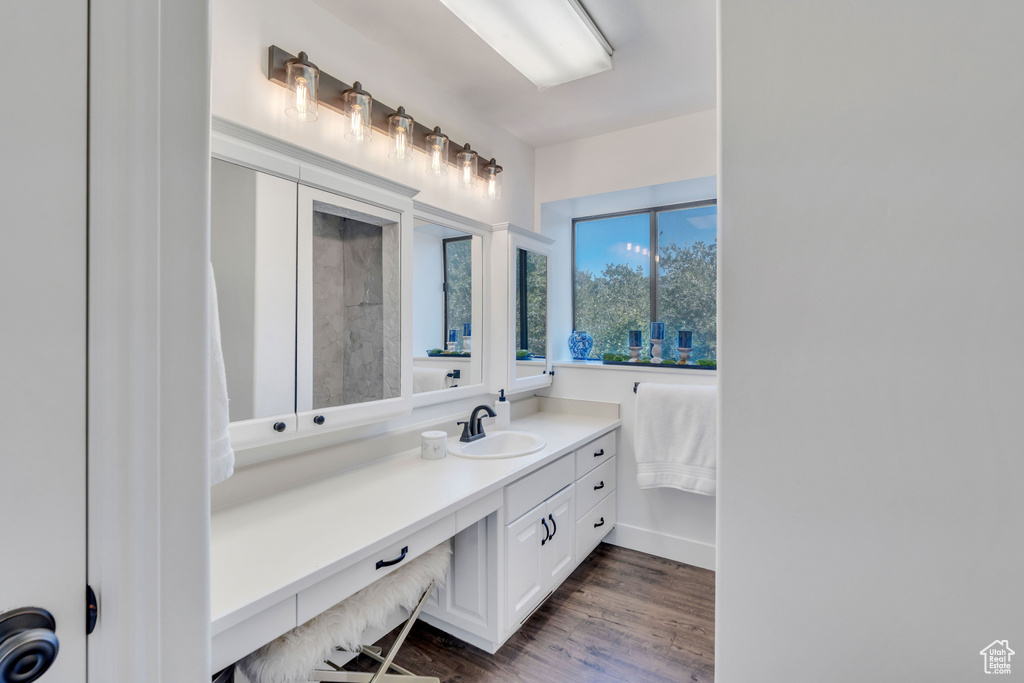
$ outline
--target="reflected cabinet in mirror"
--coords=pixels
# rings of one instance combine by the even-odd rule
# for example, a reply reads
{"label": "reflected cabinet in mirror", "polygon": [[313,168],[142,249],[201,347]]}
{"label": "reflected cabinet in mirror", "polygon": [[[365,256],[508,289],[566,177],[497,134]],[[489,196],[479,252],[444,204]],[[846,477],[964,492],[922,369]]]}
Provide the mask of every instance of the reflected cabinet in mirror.
{"label": "reflected cabinet in mirror", "polygon": [[515,266],[515,325],[514,346],[517,378],[527,377],[544,374],[547,369],[547,322],[548,260],[546,255],[517,247]]}
{"label": "reflected cabinet in mirror", "polygon": [[214,273],[233,440],[242,441],[264,434],[295,429],[295,315],[296,231],[295,216],[297,183],[214,158],[211,170],[211,257]]}
{"label": "reflected cabinet in mirror", "polygon": [[485,350],[478,322],[482,305],[482,237],[444,225],[418,219],[415,221],[414,236],[413,392],[418,395],[436,392],[448,392],[452,389],[482,384],[482,360]]}

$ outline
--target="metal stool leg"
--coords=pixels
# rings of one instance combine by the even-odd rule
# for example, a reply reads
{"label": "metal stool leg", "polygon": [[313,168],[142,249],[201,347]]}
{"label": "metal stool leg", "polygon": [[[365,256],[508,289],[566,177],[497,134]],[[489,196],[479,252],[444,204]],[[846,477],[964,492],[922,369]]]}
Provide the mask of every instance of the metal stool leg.
{"label": "metal stool leg", "polygon": [[[335,683],[441,683],[439,678],[418,676],[392,663],[394,659],[409,633],[435,587],[433,580],[427,588],[396,639],[385,659],[372,650],[380,652],[378,648],[361,648],[361,652],[380,662],[381,666],[375,674],[338,671],[329,671],[315,670],[311,680]],[[390,668],[398,671],[400,675],[387,674]]]}

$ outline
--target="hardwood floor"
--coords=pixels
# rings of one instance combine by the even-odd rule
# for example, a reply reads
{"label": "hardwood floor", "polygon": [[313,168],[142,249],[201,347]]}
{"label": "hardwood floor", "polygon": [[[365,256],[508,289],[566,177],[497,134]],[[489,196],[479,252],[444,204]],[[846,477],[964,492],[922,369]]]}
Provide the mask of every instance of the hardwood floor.
{"label": "hardwood floor", "polygon": [[[397,663],[420,675],[438,676],[443,683],[602,683],[607,681],[652,682],[711,682],[714,676],[714,572],[602,543],[508,642],[493,656],[418,621],[398,656]],[[348,665],[351,670],[374,671],[377,664],[362,656]],[[397,629],[377,643],[387,651]]]}

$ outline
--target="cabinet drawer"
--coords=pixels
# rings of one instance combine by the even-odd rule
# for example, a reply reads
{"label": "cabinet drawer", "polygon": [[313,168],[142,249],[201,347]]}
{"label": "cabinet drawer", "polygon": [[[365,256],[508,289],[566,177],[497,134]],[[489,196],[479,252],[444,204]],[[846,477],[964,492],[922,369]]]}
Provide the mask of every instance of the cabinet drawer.
{"label": "cabinet drawer", "polygon": [[583,560],[614,526],[616,518],[616,497],[612,494],[600,502],[589,512],[582,517],[577,524],[576,540],[577,544],[577,557],[579,561]]}
{"label": "cabinet drawer", "polygon": [[599,502],[614,491],[616,487],[616,458],[613,456],[578,480],[576,487],[577,503],[577,519],[581,518]]}
{"label": "cabinet drawer", "polygon": [[[415,558],[456,534],[456,516],[452,514],[392,544],[298,593],[296,609],[298,625],[304,623],[394,570],[406,565]],[[405,557],[399,562],[378,568],[378,562],[389,562],[401,557],[406,547]]]}
{"label": "cabinet drawer", "polygon": [[574,465],[572,455],[569,454],[533,473],[505,487],[505,515],[506,523],[513,522],[548,498],[573,482],[574,478]]}
{"label": "cabinet drawer", "polygon": [[585,445],[576,451],[576,479],[581,477],[599,465],[611,459],[616,453],[616,439],[617,431],[614,430]]}
{"label": "cabinet drawer", "polygon": [[276,638],[296,627],[295,604],[295,596],[290,596],[284,600],[213,636],[211,644],[213,670],[217,671],[237,661]]}

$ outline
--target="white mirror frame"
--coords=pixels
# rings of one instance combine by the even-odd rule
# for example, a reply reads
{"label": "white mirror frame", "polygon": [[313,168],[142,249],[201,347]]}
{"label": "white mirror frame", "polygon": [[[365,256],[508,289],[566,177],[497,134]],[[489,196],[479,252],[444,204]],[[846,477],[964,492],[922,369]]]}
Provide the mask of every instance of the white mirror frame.
{"label": "white mirror frame", "polygon": [[[491,385],[493,394],[503,389],[508,395],[547,387],[551,384],[552,352],[551,325],[551,245],[553,240],[540,234],[506,223],[493,225],[491,257],[492,287],[494,294],[490,297],[494,334],[492,346],[495,359],[491,364],[493,375]],[[545,356],[545,368],[540,375],[520,378],[516,377],[515,343],[513,339],[515,332],[515,277],[517,253],[519,248],[546,256],[548,264],[548,280],[546,313],[547,333]]]}
{"label": "white mirror frame", "polygon": [[491,226],[420,202],[413,202],[413,223],[421,221],[454,229],[472,236],[472,266],[471,285],[473,293],[472,313],[473,335],[473,349],[470,372],[479,371],[480,383],[412,395],[412,407],[419,407],[439,404],[489,393],[488,388],[489,364],[486,359],[491,350],[487,342],[490,338],[491,331],[488,319],[484,317],[484,302],[489,300],[486,273],[485,256],[489,251],[491,236]]}
{"label": "white mirror frame", "polygon": [[[349,196],[299,184],[298,210],[297,325],[296,388],[297,426],[298,433],[317,433],[374,422],[409,413],[411,409],[412,383],[412,306],[413,274],[412,270],[413,230],[412,211],[390,202],[384,205],[367,203],[361,194]],[[401,391],[400,396],[354,404],[319,408],[312,407],[313,342],[312,279],[312,235],[313,205],[316,200],[379,218],[399,226],[401,250],[400,259],[401,293]],[[323,417],[322,423],[313,422],[315,417]]]}

